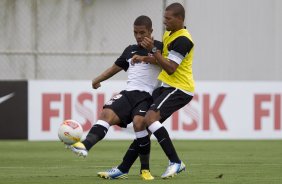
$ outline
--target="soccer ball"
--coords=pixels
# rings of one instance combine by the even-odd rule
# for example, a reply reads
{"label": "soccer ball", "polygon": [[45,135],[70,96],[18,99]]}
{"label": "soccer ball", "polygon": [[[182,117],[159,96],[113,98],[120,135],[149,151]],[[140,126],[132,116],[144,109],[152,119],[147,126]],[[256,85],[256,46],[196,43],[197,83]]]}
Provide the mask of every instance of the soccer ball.
{"label": "soccer ball", "polygon": [[58,136],[61,141],[68,145],[70,145],[80,141],[82,136],[83,132],[82,126],[77,122],[74,120],[65,120],[60,126],[58,132]]}

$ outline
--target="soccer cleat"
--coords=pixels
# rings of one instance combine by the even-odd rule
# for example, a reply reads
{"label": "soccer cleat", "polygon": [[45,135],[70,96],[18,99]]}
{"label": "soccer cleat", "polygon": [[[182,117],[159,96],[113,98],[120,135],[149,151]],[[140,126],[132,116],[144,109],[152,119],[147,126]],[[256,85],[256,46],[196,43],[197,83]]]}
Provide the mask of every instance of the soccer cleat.
{"label": "soccer cleat", "polygon": [[85,147],[83,143],[79,142],[78,142],[74,144],[69,147],[71,150],[73,152],[80,157],[81,156],[85,158],[88,154],[88,152]]}
{"label": "soccer cleat", "polygon": [[128,177],[128,173],[124,173],[120,171],[116,166],[115,168],[113,168],[103,172],[98,172],[97,175],[102,178],[107,179],[127,179]]}
{"label": "soccer cleat", "polygon": [[166,179],[173,177],[182,171],[184,171],[186,168],[185,164],[181,161],[181,163],[177,163],[169,162],[169,165],[166,170],[165,173],[162,174],[161,178]]}
{"label": "soccer cleat", "polygon": [[154,178],[151,174],[149,170],[141,170],[141,172],[140,177],[144,180],[154,180]]}

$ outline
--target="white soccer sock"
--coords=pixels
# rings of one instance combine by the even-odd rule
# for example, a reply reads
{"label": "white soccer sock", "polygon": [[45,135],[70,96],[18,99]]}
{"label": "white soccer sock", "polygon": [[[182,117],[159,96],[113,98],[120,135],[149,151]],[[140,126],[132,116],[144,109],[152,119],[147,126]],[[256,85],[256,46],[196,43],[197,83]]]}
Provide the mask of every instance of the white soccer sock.
{"label": "white soccer sock", "polygon": [[147,136],[148,135],[148,131],[146,130],[142,130],[144,131],[135,132],[136,138],[142,138]]}
{"label": "white soccer sock", "polygon": [[155,121],[155,122],[151,124],[148,128],[152,133],[153,133],[159,129],[160,128],[164,126],[158,121]]}
{"label": "white soccer sock", "polygon": [[95,123],[102,126],[106,128],[107,129],[109,129],[110,125],[108,122],[101,120],[99,120]]}

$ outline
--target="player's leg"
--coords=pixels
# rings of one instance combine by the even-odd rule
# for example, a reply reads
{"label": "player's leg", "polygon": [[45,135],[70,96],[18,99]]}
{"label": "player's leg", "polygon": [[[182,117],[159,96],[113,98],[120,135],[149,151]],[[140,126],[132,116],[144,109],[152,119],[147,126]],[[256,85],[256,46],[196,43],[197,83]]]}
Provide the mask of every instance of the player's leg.
{"label": "player's leg", "polygon": [[85,139],[82,143],[84,144],[87,150],[90,150],[94,145],[105,137],[110,126],[116,125],[119,124],[120,120],[116,113],[111,109],[105,108],[104,108],[101,113],[98,121],[93,125]]}
{"label": "player's leg", "polygon": [[139,155],[138,150],[139,149],[138,146],[137,141],[135,138],[129,147],[123,158],[122,162],[117,168],[121,171],[125,173],[128,173],[133,164],[136,160],[138,157],[138,153]]}
{"label": "player's leg", "polygon": [[[167,178],[172,177],[178,173],[186,169],[184,164],[179,158],[172,142],[166,129],[162,125],[159,121],[154,121],[149,127],[149,129],[154,135],[157,139],[159,143],[169,160],[169,165],[166,170],[162,175],[161,177],[163,178]],[[155,116],[155,112],[151,112],[151,110],[148,115],[148,117],[150,117]]]}
{"label": "player's leg", "polygon": [[[132,108],[130,111],[130,113],[129,117],[122,119],[128,119],[124,121],[125,122],[131,123],[127,121],[130,118],[134,125],[135,130],[140,131],[144,131],[145,129],[144,118],[146,111],[149,107],[152,101],[150,94],[143,92],[142,92],[131,91],[126,93],[127,99],[131,102]],[[113,172],[113,171],[118,175],[121,173],[128,173],[131,167],[137,158],[139,153],[139,148],[137,139],[135,139],[130,146],[127,151],[123,158],[122,162],[118,167],[113,170],[110,170],[98,173],[98,176],[102,177],[105,175],[110,176],[107,178],[116,179],[111,177]],[[150,180],[153,178],[150,173],[149,170],[149,155],[148,157],[147,153],[145,157],[140,156],[141,166],[141,176],[143,179]],[[149,151],[146,152],[150,152],[150,149]],[[137,123],[138,125],[135,124]]]}
{"label": "player's leg", "polygon": [[131,167],[135,161],[138,157],[138,145],[136,139],[131,143],[131,144],[128,149],[125,155],[124,155],[122,163],[117,167],[112,168],[108,170],[100,172],[97,173],[99,177],[107,179],[123,179],[127,178],[127,175]]}
{"label": "player's leg", "polygon": [[150,170],[149,162],[150,160],[150,154],[151,146],[150,135],[146,129],[145,123],[144,120],[144,116],[139,115],[135,115],[134,118],[133,123],[134,121],[134,130],[136,135],[136,139],[139,156],[141,165],[140,174],[141,178],[145,180],[152,180],[155,178],[151,175]]}
{"label": "player's leg", "polygon": [[[126,154],[124,158],[123,162],[120,166],[112,168],[108,170],[100,172],[97,173],[99,177],[109,179],[122,179],[127,178],[127,175],[130,168],[138,156],[138,153],[136,141],[134,141],[131,145]],[[111,104],[112,108],[113,108],[120,119],[121,122],[118,125],[124,128],[130,123],[132,122],[132,117],[131,113],[132,109],[132,101],[129,100],[132,92],[124,91],[120,93],[123,95],[122,96],[118,96],[118,99],[114,98],[116,102]],[[124,161],[126,157],[127,161]]]}
{"label": "player's leg", "polygon": [[167,131],[160,121],[163,117],[167,117],[191,101],[192,97],[179,90],[172,88],[162,88],[163,92],[154,100],[153,106],[151,106],[145,117],[145,121],[150,131],[154,134],[170,162],[168,168],[162,176],[162,178],[167,178],[172,177],[178,173],[185,169],[185,165],[179,158],[172,142]]}
{"label": "player's leg", "polygon": [[[138,157],[139,155],[141,164],[140,174],[142,171],[143,170],[149,170],[149,158],[150,147],[148,144],[147,150],[149,147],[149,150],[145,151],[147,153],[145,154],[141,154],[140,156],[140,146],[139,148],[140,140],[137,139],[141,139],[143,138],[139,137],[135,139],[134,139],[124,156],[122,162],[117,168],[121,171],[125,173],[128,173],[131,167]],[[136,134],[141,135],[141,131]],[[146,131],[146,134],[148,134],[146,130],[144,132]],[[142,152],[144,153],[144,151]]]}
{"label": "player's leg", "polygon": [[[123,158],[122,162],[118,167],[107,170],[102,172],[98,172],[98,176],[103,178],[110,179],[124,179],[126,174],[128,173],[131,167],[139,155],[141,164],[140,174],[141,178],[145,180],[152,180],[155,178],[151,175],[149,166],[150,150],[150,140],[149,135],[144,125],[144,117],[142,116],[135,116],[134,119],[134,128],[136,132],[137,130],[136,137],[137,137],[131,144]],[[140,144],[146,146],[144,146],[140,148]]]}
{"label": "player's leg", "polygon": [[[127,97],[125,97],[124,91],[123,91],[111,98],[104,106],[102,111],[99,116],[99,120],[94,124],[88,133],[85,140],[81,142],[78,142],[70,146],[71,150],[75,153],[80,156],[87,156],[88,151],[98,142],[104,138],[107,133],[109,127],[113,125],[118,125],[126,127],[128,125],[124,125],[120,122],[124,121],[122,117],[128,117],[130,114],[131,106],[129,102],[128,101]],[[123,107],[122,109],[119,107]]]}
{"label": "player's leg", "polygon": [[81,156],[85,157],[88,155],[88,151],[98,142],[104,138],[107,133],[110,126],[118,124],[120,122],[119,118],[116,114],[112,109],[104,108],[101,113],[99,119],[92,127],[88,133],[85,140],[81,142],[78,142],[69,147],[73,152],[79,156]]}

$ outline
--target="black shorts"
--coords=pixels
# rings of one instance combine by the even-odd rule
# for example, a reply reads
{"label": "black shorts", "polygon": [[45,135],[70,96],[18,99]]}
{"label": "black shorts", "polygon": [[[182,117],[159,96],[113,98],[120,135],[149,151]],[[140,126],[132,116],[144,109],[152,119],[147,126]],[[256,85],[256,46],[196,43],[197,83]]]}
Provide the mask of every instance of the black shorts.
{"label": "black shorts", "polygon": [[155,89],[152,95],[154,101],[149,109],[150,110],[156,111],[160,111],[160,115],[161,117],[160,122],[162,123],[168,118],[176,111],[183,107],[187,104],[192,100],[193,96],[189,95],[178,89],[171,87],[160,87],[156,89]]}
{"label": "black shorts", "polygon": [[152,103],[152,97],[149,93],[145,92],[137,91],[121,91],[121,92],[110,99],[103,107],[103,108],[107,108],[111,109],[116,113],[120,120],[120,124],[118,126],[125,128],[133,121],[133,117],[136,115],[145,116],[146,113]]}

